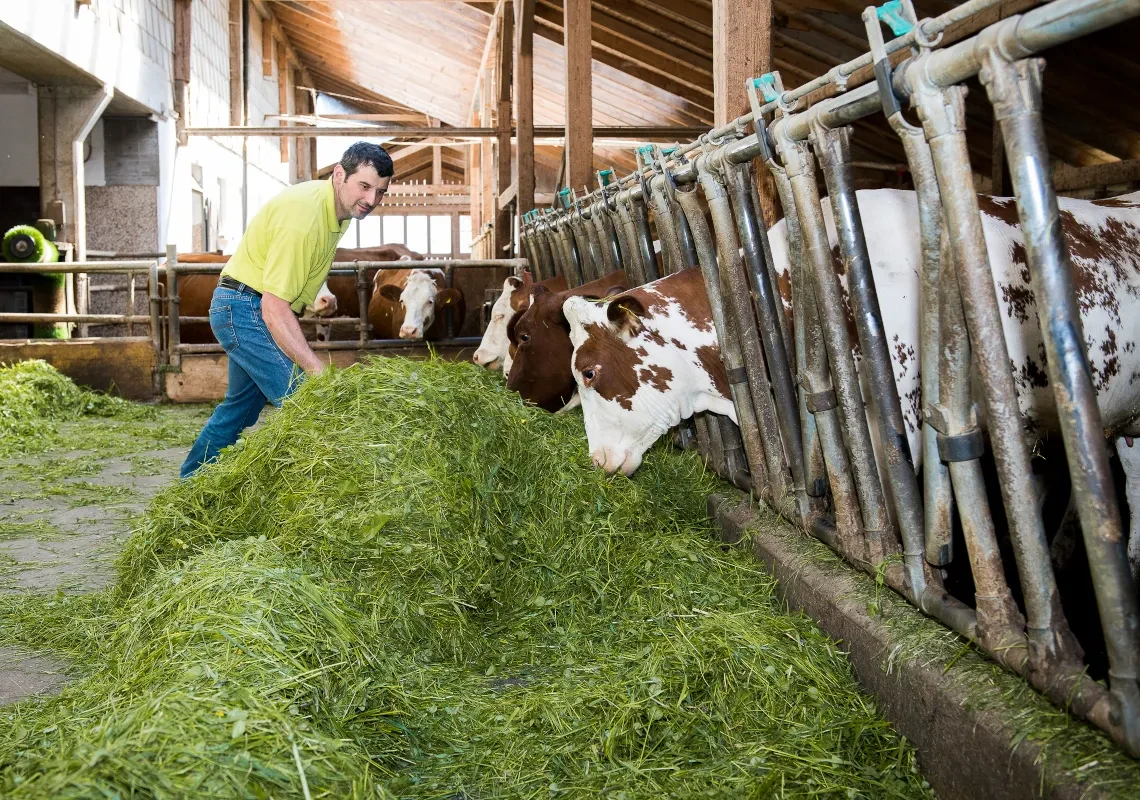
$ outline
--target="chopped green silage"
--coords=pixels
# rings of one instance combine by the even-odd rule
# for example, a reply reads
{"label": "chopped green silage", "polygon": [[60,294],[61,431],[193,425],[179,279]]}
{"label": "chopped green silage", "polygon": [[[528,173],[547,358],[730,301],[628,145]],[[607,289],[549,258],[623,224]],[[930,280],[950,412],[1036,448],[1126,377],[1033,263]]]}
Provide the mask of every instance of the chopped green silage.
{"label": "chopped green silage", "polygon": [[157,497],[127,544],[115,589],[88,597],[0,597],[0,643],[49,648],[74,660],[81,676],[58,697],[0,708],[0,795],[15,797],[353,797],[464,798],[929,797],[910,748],[858,689],[846,658],[808,619],[781,611],[770,580],[745,553],[715,546],[704,504],[714,484],[695,457],[656,447],[634,479],[608,478],[590,466],[579,418],[527,409],[492,376],[470,364],[377,359],[310,382],[263,425],[193,480],[175,485]]}
{"label": "chopped green silage", "polygon": [[155,409],[111,396],[81,389],[42,360],[28,360],[9,365],[0,365],[0,459],[42,451],[59,442],[59,422],[87,417],[107,417],[137,421],[142,420],[151,421],[157,419]]}

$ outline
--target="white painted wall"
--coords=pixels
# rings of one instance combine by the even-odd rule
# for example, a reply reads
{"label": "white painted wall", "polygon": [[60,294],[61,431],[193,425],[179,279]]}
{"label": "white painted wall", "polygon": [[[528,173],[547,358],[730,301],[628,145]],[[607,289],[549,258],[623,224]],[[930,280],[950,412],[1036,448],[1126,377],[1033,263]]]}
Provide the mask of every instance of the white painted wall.
{"label": "white painted wall", "polygon": [[37,100],[35,87],[22,78],[0,68],[0,186],[21,187],[35,186],[39,185],[38,162],[38,131]]}
{"label": "white painted wall", "polygon": [[165,114],[172,108],[171,61],[171,46],[173,38],[173,0],[94,0],[88,5],[79,5],[73,0],[6,0],[0,3],[0,22],[54,53],[76,68],[112,85],[117,93],[128,96],[156,113]]}

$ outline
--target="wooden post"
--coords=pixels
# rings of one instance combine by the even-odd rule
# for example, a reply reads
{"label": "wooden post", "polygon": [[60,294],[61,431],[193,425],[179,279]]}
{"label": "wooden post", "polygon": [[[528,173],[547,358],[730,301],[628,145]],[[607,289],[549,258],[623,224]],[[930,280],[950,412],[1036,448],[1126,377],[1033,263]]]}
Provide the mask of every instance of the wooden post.
{"label": "wooden post", "polygon": [[174,48],[173,53],[174,109],[177,114],[176,133],[180,144],[186,144],[181,133],[187,124],[188,106],[188,89],[191,77],[191,52],[192,6],[191,0],[176,0],[174,7]]}
{"label": "wooden post", "polygon": [[518,186],[516,207],[518,215],[534,209],[535,179],[534,123],[533,102],[533,49],[535,0],[515,0],[515,45],[514,84],[516,132],[516,143],[518,155]]}
{"label": "wooden post", "polygon": [[[435,185],[442,183],[442,147],[432,147],[432,176],[431,183]],[[440,121],[433,118],[431,127],[440,127]]]}
{"label": "wooden post", "polygon": [[454,211],[451,215],[451,258],[455,259],[459,258],[460,252],[460,228],[459,230],[460,214]]}
{"label": "wooden post", "polygon": [[513,7],[510,0],[506,0],[507,4],[500,18],[498,40],[496,128],[499,132],[496,138],[496,178],[493,194],[495,198],[495,258],[504,257],[504,251],[513,241],[513,223],[508,208],[499,207],[498,198],[510,186],[512,179],[511,106],[511,93],[513,65],[514,25]]}
{"label": "wooden post", "polygon": [[[284,115],[289,114],[288,87],[289,70],[287,64],[287,57],[285,44],[279,41],[276,48],[277,54],[278,113]],[[290,159],[289,137],[279,136],[281,163],[287,163]],[[291,126],[291,123],[281,120],[279,126],[284,127]]]}
{"label": "wooden post", "polygon": [[244,45],[242,13],[244,0],[229,0],[229,77],[230,99],[230,126],[238,126],[245,124],[243,85],[243,51]]}
{"label": "wooden post", "polygon": [[273,23],[272,19],[266,18],[262,20],[262,77],[267,78],[272,76],[273,45]]}
{"label": "wooden post", "polygon": [[[496,199],[494,195],[494,177],[493,140],[484,137],[481,141],[481,195],[482,203],[481,214],[483,224],[495,223],[495,213]],[[494,106],[494,86],[492,73],[488,70],[484,74],[483,78],[481,118],[485,125],[490,125],[492,118],[492,110]]]}
{"label": "wooden post", "polygon": [[[591,41],[591,0],[564,0],[564,37],[566,57],[566,140],[567,184],[580,192],[584,185],[593,185],[592,97]],[[740,0],[740,5],[747,5],[746,0]]]}
{"label": "wooden post", "polygon": [[[712,0],[713,18],[714,125],[721,126],[750,111],[744,80],[770,71],[772,62],[771,34],[772,0]],[[775,224],[776,192],[767,168],[757,161],[754,169],[763,217],[767,225]]]}

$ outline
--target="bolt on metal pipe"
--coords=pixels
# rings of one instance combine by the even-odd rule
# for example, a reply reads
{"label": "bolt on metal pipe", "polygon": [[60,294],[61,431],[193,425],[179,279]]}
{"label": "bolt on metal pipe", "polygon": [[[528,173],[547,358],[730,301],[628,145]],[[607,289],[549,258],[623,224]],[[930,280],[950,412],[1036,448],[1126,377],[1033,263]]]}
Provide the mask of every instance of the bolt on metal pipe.
{"label": "bolt on metal pipe", "polygon": [[1027,59],[1012,63],[993,50],[988,50],[979,76],[988,93],[1001,129],[1010,166],[1033,291],[1046,353],[1046,368],[1055,399],[1076,502],[1110,662],[1110,687],[1123,727],[1123,741],[1134,756],[1140,756],[1140,643],[1140,615],[1125,552],[1125,540],[1106,450],[1104,428],[1092,380],[1068,250],[1062,233],[1058,203],[1050,183],[1050,164],[1041,112],[1042,59]]}

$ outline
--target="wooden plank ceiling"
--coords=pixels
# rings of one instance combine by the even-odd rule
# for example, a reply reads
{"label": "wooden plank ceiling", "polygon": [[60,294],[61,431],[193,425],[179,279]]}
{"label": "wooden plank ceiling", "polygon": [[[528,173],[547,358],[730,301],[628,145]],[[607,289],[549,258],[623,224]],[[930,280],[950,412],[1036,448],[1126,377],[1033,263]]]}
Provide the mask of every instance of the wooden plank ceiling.
{"label": "wooden plank ceiling", "polygon": [[[454,0],[276,0],[268,3],[319,88],[371,101],[370,111],[416,111],[440,120],[446,126],[465,126],[495,2],[458,2]],[[594,125],[711,125],[712,121],[712,0],[596,0],[592,1],[593,115]],[[1059,164],[1082,166],[1140,157],[1140,105],[1138,97],[1140,22],[1133,22],[1047,53],[1046,118],[1050,151]],[[796,86],[867,50],[860,15],[867,0],[775,0],[774,63],[788,87]],[[564,62],[562,42],[562,0],[536,0],[535,125],[561,125],[564,121]],[[976,172],[986,177],[990,173],[993,148],[992,117],[983,89],[974,82],[969,97],[969,139]],[[879,116],[859,123],[855,143],[857,158],[901,163],[903,152],[884,121]],[[399,177],[430,175],[430,147],[406,154]],[[629,149],[598,149],[594,156],[599,167],[610,164],[625,172],[634,167]],[[459,148],[444,149],[444,168],[450,179],[462,179],[463,154]],[[917,0],[919,16],[933,16],[955,5],[947,0]],[[538,162],[548,170],[557,170],[560,148],[539,147]]]}

